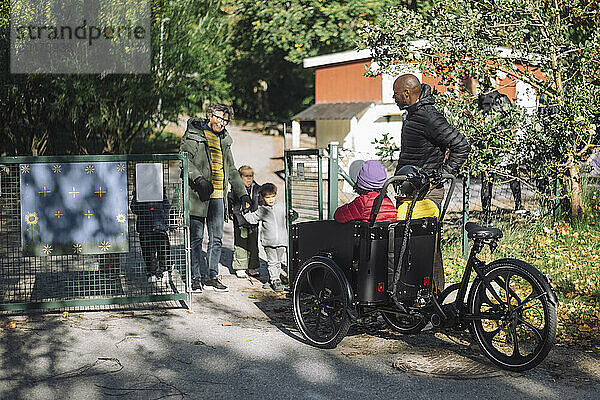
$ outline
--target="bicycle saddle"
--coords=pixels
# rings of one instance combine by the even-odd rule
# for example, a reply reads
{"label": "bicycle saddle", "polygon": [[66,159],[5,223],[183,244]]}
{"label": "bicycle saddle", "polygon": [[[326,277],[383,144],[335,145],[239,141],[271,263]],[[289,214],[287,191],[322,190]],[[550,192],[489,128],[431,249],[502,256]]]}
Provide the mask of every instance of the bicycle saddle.
{"label": "bicycle saddle", "polygon": [[465,230],[466,230],[470,239],[495,239],[500,238],[504,235],[500,229],[491,227],[484,227],[480,226],[475,223],[471,222],[467,222],[465,226]]}

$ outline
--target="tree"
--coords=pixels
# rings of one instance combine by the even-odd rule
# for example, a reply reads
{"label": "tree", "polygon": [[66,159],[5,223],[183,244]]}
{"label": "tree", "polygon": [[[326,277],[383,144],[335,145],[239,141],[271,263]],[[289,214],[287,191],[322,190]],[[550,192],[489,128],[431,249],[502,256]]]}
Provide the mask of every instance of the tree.
{"label": "tree", "polygon": [[[521,125],[523,140],[505,149],[516,157],[519,153],[533,156],[523,158],[527,168],[541,177],[561,179],[570,196],[572,216],[578,217],[584,214],[581,185],[581,166],[598,147],[597,127],[600,107],[600,88],[597,77],[600,64],[600,34],[596,27],[600,18],[598,2],[581,0],[484,0],[475,2],[467,0],[439,0],[424,17],[407,8],[396,8],[373,26],[362,26],[361,33],[364,46],[370,48],[384,70],[393,69],[398,60],[417,62],[424,71],[439,76],[444,83],[454,88],[454,98],[464,96],[456,82],[466,78],[475,78],[480,82],[489,82],[500,71],[515,79],[530,84],[544,100],[541,109],[546,111],[530,117],[528,123]],[[465,130],[472,142],[484,140],[483,133],[471,127]],[[427,39],[425,45],[416,47],[410,42],[419,39]],[[462,113],[468,119],[470,114]]]}
{"label": "tree", "polygon": [[[153,140],[156,128],[164,126],[166,120],[176,121],[181,113],[194,113],[202,109],[205,101],[221,101],[229,99],[229,87],[225,78],[224,53],[227,49],[227,20],[219,0],[184,0],[176,2],[157,1],[152,2],[152,70],[147,74],[114,74],[66,75],[37,74],[15,75],[9,73],[9,7],[7,1],[0,4],[0,38],[2,61],[0,73],[0,115],[5,116],[0,127],[0,155],[94,154],[103,153],[128,153],[138,143]],[[161,41],[161,25],[164,29]]]}
{"label": "tree", "polygon": [[[232,52],[228,64],[228,76],[231,82],[236,105],[241,114],[249,118],[270,117],[284,120],[313,101],[313,72],[302,68],[303,58],[329,53],[350,50],[356,47],[358,39],[356,28],[363,21],[372,21],[395,1],[387,0],[351,0],[347,1],[317,0],[277,0],[266,2],[257,2],[253,0],[235,0],[228,3],[232,17],[230,21]],[[266,93],[260,88],[262,82],[266,83]]]}

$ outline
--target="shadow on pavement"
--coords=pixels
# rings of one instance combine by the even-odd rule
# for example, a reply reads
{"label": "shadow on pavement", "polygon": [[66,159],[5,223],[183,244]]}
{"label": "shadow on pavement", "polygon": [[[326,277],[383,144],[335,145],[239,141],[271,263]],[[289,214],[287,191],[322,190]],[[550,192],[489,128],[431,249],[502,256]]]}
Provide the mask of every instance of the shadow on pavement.
{"label": "shadow on pavement", "polygon": [[[194,312],[164,309],[74,313],[67,316],[34,314],[22,317],[0,316],[0,398],[28,400],[58,398],[112,399],[116,397],[147,400],[163,398],[186,399],[214,398],[233,399],[294,398],[317,399],[380,398],[445,399],[484,398],[595,399],[600,386],[597,367],[600,362],[599,352],[595,350],[589,352],[557,347],[541,366],[529,372],[461,382],[397,371],[390,366],[401,352],[441,348],[459,352],[463,344],[448,343],[430,334],[408,336],[398,335],[379,326],[357,327],[335,350],[321,350],[304,344],[295,330],[289,299],[266,290],[252,291],[245,289],[211,295],[205,293],[194,297]],[[9,322],[15,322],[17,327],[8,328]]]}

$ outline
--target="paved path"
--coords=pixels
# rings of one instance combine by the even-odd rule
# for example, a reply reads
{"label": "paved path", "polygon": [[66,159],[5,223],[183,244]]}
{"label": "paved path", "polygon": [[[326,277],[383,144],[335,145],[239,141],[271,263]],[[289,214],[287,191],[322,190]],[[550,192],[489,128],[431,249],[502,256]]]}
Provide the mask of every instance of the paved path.
{"label": "paved path", "polygon": [[[223,279],[232,290],[228,293],[207,292],[193,296],[193,314],[181,308],[89,312],[22,317],[2,318],[1,343],[0,398],[5,399],[180,399],[285,399],[595,399],[600,389],[599,354],[558,347],[540,367],[525,374],[509,374],[495,369],[461,337],[427,334],[400,337],[378,325],[354,328],[335,350],[320,350],[304,344],[293,327],[289,302],[285,296],[261,289],[257,281],[242,280],[229,275]],[[398,359],[420,360],[425,356],[442,363],[436,366],[437,377],[393,368]],[[480,379],[455,379],[447,364],[456,360],[467,364],[473,377],[479,375]],[[6,329],[8,319],[18,322],[15,329]]]}
{"label": "paved path", "polygon": [[[494,368],[467,342],[468,337],[431,333],[412,336],[396,335],[379,323],[352,328],[349,336],[334,350],[320,350],[304,344],[293,326],[289,300],[262,287],[257,280],[235,278],[222,266],[223,280],[232,290],[227,293],[207,292],[193,295],[192,313],[174,303],[172,308],[136,308],[123,311],[111,310],[0,317],[0,399],[144,399],[451,399],[597,399],[600,391],[600,355],[597,349],[585,351],[557,346],[539,368],[524,374],[509,374]],[[256,166],[258,181],[277,180],[271,172],[281,165],[259,153],[278,149],[280,138],[256,136],[250,133],[233,131],[236,162]],[[426,369],[434,371],[435,377],[417,371]],[[231,249],[230,229],[225,245]],[[16,322],[16,328],[8,328],[9,321]]]}

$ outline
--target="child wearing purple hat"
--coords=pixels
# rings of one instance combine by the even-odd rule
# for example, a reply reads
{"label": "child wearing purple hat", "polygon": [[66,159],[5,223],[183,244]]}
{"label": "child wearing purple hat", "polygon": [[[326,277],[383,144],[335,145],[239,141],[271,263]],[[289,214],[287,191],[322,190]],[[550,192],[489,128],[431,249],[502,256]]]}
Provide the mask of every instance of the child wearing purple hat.
{"label": "child wearing purple hat", "polygon": [[[355,220],[369,220],[374,203],[382,188],[387,178],[387,174],[382,164],[374,160],[365,161],[356,177],[355,191],[360,195],[352,201],[338,208],[334,214],[334,219],[338,222],[342,223]],[[386,195],[383,201],[376,218],[376,222],[388,221],[392,221],[396,220],[397,210],[390,198]]]}

